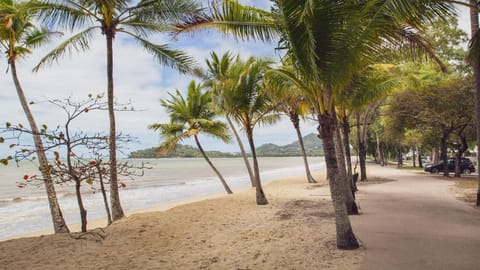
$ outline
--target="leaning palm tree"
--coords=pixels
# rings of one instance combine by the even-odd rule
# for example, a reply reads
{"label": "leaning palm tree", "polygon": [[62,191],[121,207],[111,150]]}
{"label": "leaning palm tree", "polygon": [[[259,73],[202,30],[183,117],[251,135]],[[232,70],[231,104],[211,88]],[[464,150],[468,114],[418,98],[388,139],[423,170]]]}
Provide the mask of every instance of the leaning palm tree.
{"label": "leaning palm tree", "polygon": [[57,198],[53,180],[48,170],[49,166],[42,140],[41,141],[40,133],[21,84],[17,72],[17,60],[31,53],[31,48],[35,48],[46,42],[52,33],[48,32],[46,28],[38,28],[32,23],[34,14],[34,3],[25,1],[0,0],[0,45],[6,54],[7,60],[21,105],[31,129],[39,163],[39,167],[44,181],[55,233],[65,233],[70,232],[63,217]]}
{"label": "leaning palm tree", "polygon": [[409,47],[412,52],[433,52],[419,34],[419,30],[425,22],[436,16],[443,16],[451,11],[451,5],[436,1],[380,0],[359,1],[303,0],[276,0],[272,13],[249,7],[243,7],[236,1],[225,1],[213,7],[215,14],[204,21],[182,26],[182,31],[197,30],[202,26],[219,28],[223,31],[232,33],[239,38],[269,40],[280,34],[282,43],[280,47],[288,49],[293,58],[293,62],[297,70],[302,74],[304,81],[295,81],[304,91],[316,113],[319,123],[318,130],[324,146],[326,165],[336,217],[337,247],[343,249],[354,249],[359,246],[350,224],[343,197],[344,179],[339,179],[334,143],[334,137],[337,124],[335,101],[338,90],[348,85],[354,73],[373,62],[375,55],[386,47],[401,47],[406,43],[414,45]]}
{"label": "leaning palm tree", "polygon": [[124,216],[118,192],[116,140],[116,123],[114,105],[113,50],[113,42],[117,34],[124,34],[139,43],[147,52],[151,53],[160,64],[174,68],[181,72],[189,71],[194,61],[182,52],[170,49],[167,44],[159,45],[153,43],[146,38],[152,34],[174,29],[173,25],[183,22],[191,22],[202,17],[203,11],[195,1],[191,0],[142,0],[133,2],[125,0],[114,1],[110,0],[45,0],[44,4],[39,7],[40,18],[49,25],[65,26],[71,30],[82,29],[49,53],[41,60],[34,70],[56,61],[65,54],[75,50],[82,51],[89,49],[89,44],[97,31],[105,36],[107,63],[107,89],[109,124],[109,161],[111,169],[110,184],[110,195],[113,220],[118,220]]}
{"label": "leaning palm tree", "polygon": [[[228,91],[228,88],[234,87],[240,75],[240,70],[238,70],[239,65],[237,64],[240,60],[238,54],[235,60],[230,52],[223,54],[221,58],[214,52],[211,52],[211,59],[207,59],[206,62],[208,69],[207,74],[204,74],[205,84],[212,88],[212,92],[215,98],[214,103],[221,113],[230,110],[224,106],[228,105],[222,101],[224,91]],[[245,148],[236,128],[229,114],[225,115],[226,120],[236,139],[240,149],[243,159],[246,168],[250,178],[251,184],[254,188],[255,184],[255,177],[249,162]]]}
{"label": "leaning palm tree", "polygon": [[267,205],[268,201],[264,193],[261,183],[259,167],[254,141],[254,128],[259,125],[273,123],[281,117],[275,111],[276,104],[274,104],[271,98],[264,89],[264,75],[271,63],[270,61],[250,57],[246,62],[237,61],[236,65],[240,73],[240,75],[234,86],[224,89],[222,99],[224,106],[226,115],[233,118],[243,129],[247,137],[249,143],[253,164],[255,180],[254,185],[256,189],[256,201],[257,205]]}
{"label": "leaning palm tree", "polygon": [[296,132],[300,148],[304,163],[307,180],[308,183],[318,183],[313,177],[311,173],[306,152],[300,127],[300,118],[305,119],[306,115],[310,112],[310,106],[303,95],[302,91],[289,81],[280,76],[278,76],[274,73],[270,73],[267,80],[267,89],[272,97],[278,104],[277,111],[287,116],[290,120]]}
{"label": "leaning palm tree", "polygon": [[188,87],[187,97],[185,99],[177,88],[175,94],[170,94],[170,100],[161,100],[161,104],[169,113],[171,122],[167,124],[151,124],[148,129],[159,130],[165,141],[160,145],[159,150],[163,152],[170,152],[176,147],[178,143],[185,139],[193,136],[199,150],[209,165],[219,178],[223,186],[228,194],[232,194],[231,190],[221,174],[208,157],[200,143],[198,136],[201,133],[218,138],[227,143],[230,138],[227,133],[227,127],[223,122],[212,120],[216,116],[212,108],[211,95],[208,91],[202,92],[203,86],[192,81]]}

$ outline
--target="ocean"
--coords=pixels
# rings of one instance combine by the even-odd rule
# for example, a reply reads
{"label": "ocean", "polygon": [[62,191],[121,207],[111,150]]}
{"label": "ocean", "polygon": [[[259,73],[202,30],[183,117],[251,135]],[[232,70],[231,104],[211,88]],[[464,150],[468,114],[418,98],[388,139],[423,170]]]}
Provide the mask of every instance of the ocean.
{"label": "ocean", "polygon": [[[156,206],[160,206],[220,193],[225,192],[219,180],[203,158],[169,158],[166,159],[131,160],[131,162],[146,162],[151,169],[146,169],[143,176],[139,176],[134,179],[118,179],[126,183],[126,187],[120,190],[120,196],[123,208],[126,213]],[[0,165],[0,240],[52,229],[52,223],[44,186],[36,186],[32,185],[22,188],[17,188],[17,183],[22,182],[25,174],[35,173],[35,165],[30,163],[24,163],[17,167],[14,163],[7,166]],[[267,157],[259,159],[262,183],[285,177],[304,174],[303,158],[299,157]],[[211,160],[224,177],[234,192],[251,185],[242,158],[215,158]],[[67,224],[75,224],[80,223],[79,213],[73,185],[57,186],[57,195]],[[84,183],[83,197],[88,216],[88,220],[92,220],[106,217],[102,196],[99,191],[95,192]],[[312,171],[317,171],[325,167],[323,157],[310,157],[309,162]]]}

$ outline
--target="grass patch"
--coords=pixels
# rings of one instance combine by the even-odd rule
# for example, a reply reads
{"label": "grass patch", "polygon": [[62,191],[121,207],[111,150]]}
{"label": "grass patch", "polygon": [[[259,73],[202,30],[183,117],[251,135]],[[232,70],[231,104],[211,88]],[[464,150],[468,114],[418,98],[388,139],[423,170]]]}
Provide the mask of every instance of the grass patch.
{"label": "grass patch", "polygon": [[469,177],[455,178],[451,179],[450,181],[454,182],[454,186],[453,184],[452,190],[457,198],[468,203],[476,204],[476,198],[478,185],[478,181],[476,177],[471,176],[473,177],[467,176]]}

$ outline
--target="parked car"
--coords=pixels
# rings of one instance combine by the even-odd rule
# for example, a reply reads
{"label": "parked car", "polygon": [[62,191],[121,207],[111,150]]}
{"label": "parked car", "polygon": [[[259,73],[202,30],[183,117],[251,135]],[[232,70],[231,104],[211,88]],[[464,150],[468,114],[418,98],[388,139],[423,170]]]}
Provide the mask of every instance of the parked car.
{"label": "parked car", "polygon": [[[475,168],[473,164],[470,159],[466,158],[461,158],[461,164],[460,169],[462,174],[469,174],[475,172]],[[424,166],[424,170],[425,172],[436,173],[443,172],[443,161],[440,162],[435,164],[428,164]],[[448,161],[448,166],[449,172],[454,172],[455,170],[455,159],[451,158]]]}

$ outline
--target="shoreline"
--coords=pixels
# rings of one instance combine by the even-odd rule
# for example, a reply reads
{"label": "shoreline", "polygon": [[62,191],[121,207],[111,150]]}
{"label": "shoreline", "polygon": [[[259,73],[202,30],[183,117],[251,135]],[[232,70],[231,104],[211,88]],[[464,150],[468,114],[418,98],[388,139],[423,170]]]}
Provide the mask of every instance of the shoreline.
{"label": "shoreline", "polygon": [[[164,212],[176,207],[180,206],[212,199],[217,199],[230,196],[224,192],[215,192],[208,195],[199,195],[188,198],[177,200],[179,201],[162,203],[144,208],[135,210],[127,211],[124,218],[134,215],[139,214],[155,212]],[[42,230],[15,236],[0,238],[0,242],[17,239],[33,237],[39,237],[51,235],[54,235],[53,227],[52,229]],[[108,227],[106,214],[104,217],[87,220],[87,231],[91,231],[100,228],[104,228]],[[279,181],[284,181],[293,178],[300,178],[305,176],[303,175],[295,175],[293,176],[289,176],[282,178],[268,180],[263,184],[264,188],[273,183]],[[70,224],[67,224],[70,230],[70,233],[81,233],[81,223],[74,223]],[[253,189],[252,187],[242,187],[235,191],[232,195],[238,193],[246,192]],[[324,172],[325,168],[316,173],[320,174]]]}
{"label": "shoreline", "polygon": [[[305,174],[277,179],[264,184],[264,191],[269,202],[268,205],[258,206],[255,202],[255,189],[249,187],[241,189],[231,195],[219,193],[208,196],[198,197],[168,205],[160,205],[128,213],[126,217],[105,228],[93,230],[85,233],[56,234],[19,238],[0,242],[0,265],[4,265],[9,269],[187,269],[327,269],[335,270],[344,269],[358,270],[365,255],[365,249],[350,251],[336,249],[335,223],[333,209],[324,170],[313,172],[318,184],[307,184]],[[94,228],[91,221],[89,228]]]}

